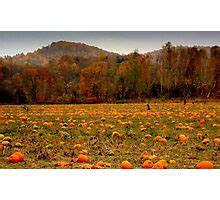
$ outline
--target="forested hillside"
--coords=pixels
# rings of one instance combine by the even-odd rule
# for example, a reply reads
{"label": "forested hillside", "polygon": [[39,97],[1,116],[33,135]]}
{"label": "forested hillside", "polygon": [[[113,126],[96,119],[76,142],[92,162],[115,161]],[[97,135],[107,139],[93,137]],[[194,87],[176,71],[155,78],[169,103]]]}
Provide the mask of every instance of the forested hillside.
{"label": "forested hillside", "polygon": [[137,50],[127,55],[121,55],[114,53],[105,51],[98,48],[79,43],[63,42],[55,42],[32,53],[25,54],[19,54],[13,57],[8,57],[0,58],[0,103],[82,103],[105,102],[113,102],[127,100],[139,101],[148,98],[219,98],[220,96],[219,92],[220,86],[219,78],[220,72],[220,47],[216,46],[210,47],[185,47],[181,46],[175,47],[169,42],[164,45],[160,50],[143,54],[139,54]]}

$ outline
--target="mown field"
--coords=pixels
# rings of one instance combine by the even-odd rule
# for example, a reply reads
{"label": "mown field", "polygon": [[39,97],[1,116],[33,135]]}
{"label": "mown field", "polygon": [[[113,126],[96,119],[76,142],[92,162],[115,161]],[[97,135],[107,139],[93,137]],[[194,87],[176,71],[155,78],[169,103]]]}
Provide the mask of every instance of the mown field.
{"label": "mown field", "polygon": [[[106,168],[149,168],[188,169],[195,168],[196,164],[202,161],[208,161],[212,163],[214,168],[220,168],[220,139],[219,102],[199,103],[187,103],[184,107],[183,103],[168,103],[152,103],[149,112],[146,108],[146,104],[106,104],[84,105],[30,105],[26,106],[18,105],[0,105],[0,168],[84,168],[89,169]],[[24,161],[20,162],[14,162],[8,158],[15,152],[20,152],[24,157]],[[165,165],[157,164],[162,160]],[[123,161],[129,161],[122,166]]]}

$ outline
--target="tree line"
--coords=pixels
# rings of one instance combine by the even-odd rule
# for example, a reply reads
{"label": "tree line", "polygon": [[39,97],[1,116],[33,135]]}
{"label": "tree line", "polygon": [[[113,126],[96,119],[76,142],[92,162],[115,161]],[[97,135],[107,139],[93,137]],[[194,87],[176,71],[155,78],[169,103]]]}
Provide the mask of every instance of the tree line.
{"label": "tree line", "polygon": [[174,46],[168,41],[154,57],[152,53],[139,54],[137,50],[127,55],[110,56],[102,55],[95,59],[87,59],[77,56],[64,55],[60,60],[50,60],[47,64],[42,66],[26,64],[18,64],[0,59],[0,103],[15,103],[19,104],[28,103],[80,103],[119,102],[125,100],[141,101],[147,98],[188,98],[192,97],[209,98],[219,98],[220,47],[214,46],[209,48],[201,47],[192,47]]}

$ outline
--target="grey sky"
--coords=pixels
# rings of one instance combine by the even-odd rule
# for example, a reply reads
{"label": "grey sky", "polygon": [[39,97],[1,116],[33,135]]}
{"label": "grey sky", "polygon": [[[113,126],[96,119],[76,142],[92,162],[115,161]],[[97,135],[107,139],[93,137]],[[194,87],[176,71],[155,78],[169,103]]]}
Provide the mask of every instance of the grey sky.
{"label": "grey sky", "polygon": [[164,32],[162,31],[156,32],[129,31],[121,32],[64,32],[0,32],[0,56],[10,55],[14,55],[18,53],[24,53],[31,52],[37,49],[47,45],[55,41],[63,40],[67,41],[80,42],[95,46],[110,51],[124,54],[132,52],[134,49],[138,49],[142,53],[154,50],[161,48],[162,45],[168,41],[171,41],[173,45],[186,45],[190,46],[197,45],[220,45],[220,32],[172,32]]}

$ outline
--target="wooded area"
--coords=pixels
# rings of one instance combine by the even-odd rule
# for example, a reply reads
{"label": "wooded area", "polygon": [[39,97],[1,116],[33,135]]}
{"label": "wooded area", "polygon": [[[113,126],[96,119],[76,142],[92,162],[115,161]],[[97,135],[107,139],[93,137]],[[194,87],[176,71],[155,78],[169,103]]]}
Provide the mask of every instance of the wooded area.
{"label": "wooded area", "polygon": [[[95,56],[76,56],[65,51],[59,55],[60,59],[51,59],[45,64],[33,64],[27,61],[29,54],[25,55],[26,62],[20,63],[16,62],[10,57],[0,58],[0,102],[21,104],[26,103],[95,103],[108,102],[112,103],[125,100],[141,101],[147,98],[213,98],[219,98],[219,92],[220,84],[219,80],[220,68],[220,47],[216,46],[210,47],[193,47],[173,46],[169,41],[159,50],[154,52],[143,54],[139,54],[137,50],[127,55],[122,55],[111,53],[102,52]],[[44,53],[52,50],[50,47],[44,47]],[[62,43],[60,43],[56,50],[61,49]],[[38,59],[41,59],[40,55],[36,55]]]}

